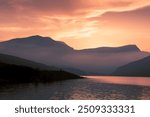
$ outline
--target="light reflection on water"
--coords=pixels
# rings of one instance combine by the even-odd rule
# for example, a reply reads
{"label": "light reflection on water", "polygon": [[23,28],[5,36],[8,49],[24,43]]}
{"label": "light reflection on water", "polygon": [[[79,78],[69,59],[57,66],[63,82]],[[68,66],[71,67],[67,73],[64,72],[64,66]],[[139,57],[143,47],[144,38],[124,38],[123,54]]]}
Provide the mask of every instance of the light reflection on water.
{"label": "light reflection on water", "polygon": [[[107,78],[102,76],[101,78],[95,77],[88,77],[87,79],[83,79],[69,80],[56,82],[52,83],[42,84],[43,83],[35,84],[27,84],[9,85],[1,86],[0,89],[0,99],[29,99],[33,100],[40,99],[38,100],[44,99],[42,100],[55,99],[82,99],[93,99],[91,100],[98,99],[150,99],[150,87],[149,83],[150,83],[148,78],[144,78],[144,79],[139,77],[135,79],[136,78],[122,77],[118,77],[115,79],[115,77],[111,77]],[[126,83],[124,83],[120,81],[124,81]],[[124,84],[129,84],[127,85],[122,85]],[[141,80],[146,80],[147,81],[143,81]],[[144,83],[146,83],[145,87]],[[112,80],[112,79],[114,79],[116,80]]]}
{"label": "light reflection on water", "polygon": [[98,82],[105,83],[120,84],[135,85],[150,86],[150,77],[129,77],[115,76],[85,76],[88,78],[97,80]]}

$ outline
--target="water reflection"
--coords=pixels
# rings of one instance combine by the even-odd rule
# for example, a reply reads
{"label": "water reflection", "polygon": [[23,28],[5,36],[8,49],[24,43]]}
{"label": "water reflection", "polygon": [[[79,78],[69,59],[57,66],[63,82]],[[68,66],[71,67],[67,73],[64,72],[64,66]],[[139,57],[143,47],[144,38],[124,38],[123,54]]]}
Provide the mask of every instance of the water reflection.
{"label": "water reflection", "polygon": [[1,86],[0,89],[0,99],[25,99],[25,100],[29,99],[34,100],[39,99],[37,100],[59,99],[57,100],[62,99],[93,99],[91,100],[98,99],[150,99],[150,86],[137,85],[129,85],[115,84],[114,81],[112,85],[109,81],[109,83],[103,81],[103,84],[101,79],[98,80],[97,78],[87,78],[89,79],[84,79],[72,80],[56,82],[52,83],[42,84],[27,84],[9,85]]}
{"label": "water reflection", "polygon": [[135,85],[150,86],[150,77],[129,77],[115,76],[85,76],[88,78],[97,80],[98,82],[105,83],[118,84],[122,84]]}

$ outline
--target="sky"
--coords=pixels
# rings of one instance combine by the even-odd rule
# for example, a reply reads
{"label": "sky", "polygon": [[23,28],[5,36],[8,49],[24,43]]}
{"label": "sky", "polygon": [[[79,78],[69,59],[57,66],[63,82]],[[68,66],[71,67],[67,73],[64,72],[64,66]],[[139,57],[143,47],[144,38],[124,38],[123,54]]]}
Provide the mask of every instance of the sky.
{"label": "sky", "polygon": [[56,40],[63,41],[75,49],[92,48],[107,46],[113,47],[126,45],[131,44],[136,44],[141,50],[146,51],[150,51],[150,5],[150,0],[0,0],[0,41],[3,41],[19,37],[25,37],[35,35],[47,36],[52,38]]}

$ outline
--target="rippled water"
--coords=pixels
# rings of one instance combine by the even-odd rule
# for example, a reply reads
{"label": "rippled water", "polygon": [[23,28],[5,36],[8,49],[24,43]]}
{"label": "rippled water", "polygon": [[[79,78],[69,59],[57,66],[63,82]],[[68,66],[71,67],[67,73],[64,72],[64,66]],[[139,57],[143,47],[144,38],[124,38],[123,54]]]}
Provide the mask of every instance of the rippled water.
{"label": "rippled water", "polygon": [[6,85],[0,86],[0,99],[23,99],[27,100],[28,99],[35,100],[40,99],[38,100],[44,99],[42,100],[55,99],[83,99],[149,99],[150,101],[150,78],[134,77],[125,77],[97,76],[98,77],[92,76],[88,76],[88,78],[84,79],[69,80],[56,82],[52,83],[42,84],[43,83],[35,84],[26,84],[10,85]]}

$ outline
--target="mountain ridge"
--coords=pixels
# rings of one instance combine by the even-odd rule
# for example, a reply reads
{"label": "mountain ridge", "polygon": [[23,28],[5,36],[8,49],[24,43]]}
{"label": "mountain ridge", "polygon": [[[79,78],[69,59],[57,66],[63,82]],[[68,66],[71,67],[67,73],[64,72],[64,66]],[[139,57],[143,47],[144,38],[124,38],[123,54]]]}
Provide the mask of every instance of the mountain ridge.
{"label": "mountain ridge", "polygon": [[150,56],[146,57],[142,59],[129,63],[116,69],[116,71],[111,74],[113,75],[117,75],[121,76],[119,75],[132,76],[150,76]]}
{"label": "mountain ridge", "polygon": [[[79,71],[83,71],[85,75],[85,73],[91,73],[91,75],[98,74],[109,74],[115,70],[118,67],[134,61],[145,57],[149,55],[150,54],[146,52],[142,52],[136,45],[129,45],[118,47],[99,47],[101,48],[90,49],[76,50],[64,43],[59,41],[52,40],[52,38],[45,37],[39,36],[29,36],[31,37],[24,38],[20,38],[16,40],[11,40],[3,42],[0,42],[0,53],[5,54],[16,56],[22,58],[44,64],[50,66],[55,66],[59,68],[65,69],[68,68],[72,69],[73,72],[77,72],[82,73]],[[24,43],[24,40],[28,39],[27,43]]]}
{"label": "mountain ridge", "polygon": [[82,53],[82,51],[91,52],[97,51],[102,52],[111,52],[109,53],[114,52],[126,52],[131,51],[129,52],[134,51],[142,51],[136,46],[138,45],[130,44],[128,45],[127,45],[116,47],[102,47],[92,48],[79,50],[77,51],[81,51]]}
{"label": "mountain ridge", "polygon": [[[59,41],[57,41],[53,39],[50,37],[45,37],[38,35],[32,35],[34,36],[30,36],[22,38],[16,38],[5,41],[0,42],[1,43],[6,43],[10,42],[8,43],[12,42],[25,43],[32,43],[33,41],[33,44],[41,44],[43,41],[46,45],[50,46],[49,42],[50,43],[54,43],[53,44],[59,43],[69,47],[73,49],[72,47],[68,46],[65,42]],[[77,50],[78,51],[94,50],[96,49],[97,50],[101,49],[105,51],[105,50],[108,51],[110,49],[118,49],[116,48],[126,49],[130,51],[131,48],[131,52],[133,48],[133,51],[140,51],[140,49],[136,46],[138,45],[132,44],[128,44],[130,45],[125,45],[117,47],[113,47],[105,46],[93,48],[88,48]],[[76,50],[75,48],[74,50]]]}

